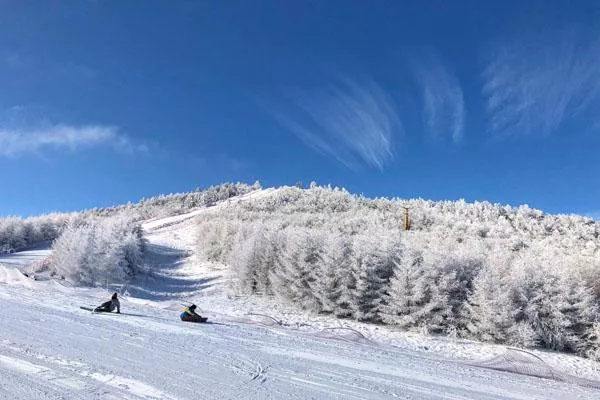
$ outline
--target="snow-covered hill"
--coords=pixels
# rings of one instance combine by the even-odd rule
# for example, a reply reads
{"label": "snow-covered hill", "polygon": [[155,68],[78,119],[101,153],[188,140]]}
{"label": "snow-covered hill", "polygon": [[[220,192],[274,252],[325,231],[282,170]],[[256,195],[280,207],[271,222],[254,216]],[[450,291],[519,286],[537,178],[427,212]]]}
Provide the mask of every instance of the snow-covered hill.
{"label": "snow-covered hill", "polygon": [[[78,307],[99,304],[110,296],[106,290],[69,287],[51,280],[35,281],[17,272],[16,265],[45,258],[48,252],[9,255],[0,260],[0,399],[394,399],[600,399],[600,390],[567,381],[570,375],[593,379],[599,379],[596,363],[576,357],[551,353],[534,352],[542,361],[507,359],[522,374],[487,369],[482,362],[507,352],[505,347],[391,331],[383,327],[308,315],[264,299],[232,296],[227,289],[229,270],[220,264],[200,262],[195,253],[195,220],[208,212],[213,213],[228,205],[224,202],[212,207],[198,209],[186,214],[146,222],[143,227],[149,243],[145,271],[122,289],[122,315],[93,315]],[[182,302],[196,302],[213,323],[198,325],[180,322],[178,317]],[[244,196],[269,196],[273,191],[259,191]],[[525,373],[546,375],[554,380],[530,376]],[[503,364],[495,362],[486,365],[498,367]]]}

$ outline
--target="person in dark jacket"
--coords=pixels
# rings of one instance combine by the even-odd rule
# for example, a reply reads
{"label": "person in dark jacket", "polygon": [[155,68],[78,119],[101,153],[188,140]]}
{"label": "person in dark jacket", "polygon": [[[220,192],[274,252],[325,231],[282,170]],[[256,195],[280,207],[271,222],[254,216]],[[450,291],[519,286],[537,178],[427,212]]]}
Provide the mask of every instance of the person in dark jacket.
{"label": "person in dark jacket", "polygon": [[195,312],[195,311],[197,307],[195,304],[185,307],[184,311],[180,314],[180,317],[182,321],[191,322],[204,322],[208,319],[206,318],[201,316]]}
{"label": "person in dark jacket", "polygon": [[118,314],[119,312],[120,314],[120,303],[117,296],[117,293],[114,293],[111,298],[112,299],[102,304],[93,311],[96,312],[111,312],[115,310],[116,309]]}

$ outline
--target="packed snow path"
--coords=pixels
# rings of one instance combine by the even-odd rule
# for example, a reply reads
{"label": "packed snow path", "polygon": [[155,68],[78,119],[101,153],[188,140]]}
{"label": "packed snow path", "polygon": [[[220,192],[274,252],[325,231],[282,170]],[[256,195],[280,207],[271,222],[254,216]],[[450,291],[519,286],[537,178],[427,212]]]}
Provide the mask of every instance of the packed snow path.
{"label": "packed snow path", "polygon": [[405,352],[390,346],[349,342],[308,336],[297,331],[246,324],[226,318],[213,324],[195,324],[179,322],[177,312],[127,303],[123,304],[124,315],[92,315],[77,306],[95,304],[99,293],[92,290],[57,289],[53,282],[43,282],[35,290],[14,286],[0,285],[0,399],[11,399],[314,399],[585,399],[600,398],[598,391],[553,381],[483,369],[435,358],[425,354]]}

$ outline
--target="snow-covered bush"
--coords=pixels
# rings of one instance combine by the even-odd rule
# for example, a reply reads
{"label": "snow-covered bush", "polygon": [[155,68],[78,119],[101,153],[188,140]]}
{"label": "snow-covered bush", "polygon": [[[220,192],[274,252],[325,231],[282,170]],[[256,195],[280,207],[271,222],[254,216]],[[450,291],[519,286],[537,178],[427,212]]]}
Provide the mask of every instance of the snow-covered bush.
{"label": "snow-covered bush", "polygon": [[571,276],[568,270],[559,267],[563,260],[557,259],[545,259],[543,255],[537,254],[529,254],[516,260],[514,270],[518,272],[518,277],[513,284],[513,308],[515,312],[515,322],[523,322],[530,326],[534,333],[534,340],[539,346],[561,351],[584,352],[589,347],[585,342],[585,336],[599,315],[595,299],[591,291],[581,279]]}
{"label": "snow-covered bush", "polygon": [[576,260],[566,255],[554,254],[552,258],[537,249],[498,258],[489,256],[485,267],[475,280],[475,289],[469,301],[471,320],[470,331],[474,337],[485,340],[527,347],[536,346],[557,350],[587,354],[595,345],[589,337],[600,314],[597,305],[598,300],[588,283],[577,273]]}
{"label": "snow-covered bush", "polygon": [[86,285],[90,286],[120,283],[134,275],[141,264],[144,248],[144,241],[140,227],[124,214],[118,214],[112,217],[91,219],[69,224],[61,235],[53,244],[53,252],[50,258],[50,269],[51,273],[76,285]]}
{"label": "snow-covered bush", "polygon": [[42,242],[54,240],[60,233],[74,214],[50,214],[45,216],[25,218],[14,217],[0,218],[0,253],[9,253],[22,250],[28,247]]}

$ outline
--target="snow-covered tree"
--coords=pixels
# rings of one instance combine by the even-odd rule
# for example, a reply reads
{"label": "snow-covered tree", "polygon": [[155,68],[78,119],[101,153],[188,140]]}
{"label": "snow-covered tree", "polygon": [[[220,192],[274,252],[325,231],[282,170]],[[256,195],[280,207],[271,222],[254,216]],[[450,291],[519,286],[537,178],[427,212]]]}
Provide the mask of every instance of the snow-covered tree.
{"label": "snow-covered tree", "polygon": [[50,269],[53,274],[78,285],[106,285],[118,283],[122,283],[133,276],[141,264],[144,245],[141,230],[130,218],[123,214],[118,214],[109,218],[91,219],[84,223],[80,221],[71,222],[60,236],[53,244],[54,250],[50,259]]}
{"label": "snow-covered tree", "polygon": [[303,230],[288,234],[286,248],[271,276],[276,293],[303,308],[318,312],[322,310],[322,304],[319,298],[317,288],[319,280],[321,264],[323,259],[323,237],[308,230]]}
{"label": "snow-covered tree", "polygon": [[88,284],[92,284],[98,280],[94,269],[91,269],[88,259],[90,250],[89,246],[92,234],[92,230],[90,226],[79,226],[69,225],[58,239],[53,244],[54,251],[51,258],[51,269],[52,273],[62,279],[75,283]]}
{"label": "snow-covered tree", "polygon": [[[526,206],[514,207],[483,202],[374,199],[353,195],[342,189],[313,185],[309,189],[285,187],[264,196],[256,196],[204,216],[197,226],[210,239],[204,242],[206,249],[217,248],[222,260],[242,254],[253,255],[242,263],[232,263],[235,269],[251,279],[241,279],[256,293],[270,292],[300,307],[344,317],[395,324],[405,328],[423,328],[431,332],[466,336],[494,342],[528,346],[534,345],[581,352],[593,336],[593,323],[599,316],[596,306],[582,307],[600,300],[600,224],[582,217],[562,215],[552,216]],[[211,233],[213,225],[222,230],[229,224],[246,233],[236,236]],[[403,226],[404,206],[410,208],[411,230],[405,234],[397,231]],[[251,238],[250,232],[259,225],[268,226],[261,238]],[[545,281],[531,271],[546,271],[549,264],[553,266]],[[571,333],[562,337],[552,334],[557,327]],[[401,244],[390,245],[390,238],[402,238]],[[551,276],[560,278],[553,282]]]}
{"label": "snow-covered tree", "polygon": [[362,321],[381,322],[381,314],[386,305],[389,283],[392,276],[394,268],[398,263],[400,256],[399,246],[388,237],[381,236],[381,234],[374,233],[372,234],[367,234],[357,240],[358,245],[357,254],[358,272],[354,294],[355,301],[354,310],[355,317]]}
{"label": "snow-covered tree", "polygon": [[406,249],[395,266],[387,295],[387,304],[383,309],[383,319],[385,323],[397,325],[404,328],[419,326],[425,322],[428,311],[428,305],[432,290],[435,290],[431,286],[432,281],[427,278],[427,271],[425,267],[423,254],[421,250]]}
{"label": "snow-covered tree", "polygon": [[354,254],[353,243],[352,239],[338,234],[330,234],[327,239],[326,250],[322,262],[322,275],[319,281],[318,291],[318,295],[323,308],[322,312],[332,313],[341,318],[352,316],[353,292],[356,288],[356,259]]}
{"label": "snow-covered tree", "polygon": [[466,305],[470,321],[466,326],[472,336],[485,341],[500,343],[508,342],[508,332],[515,322],[515,310],[512,300],[513,281],[511,277],[512,255],[508,252],[488,256],[483,268],[475,279],[473,285],[473,291]]}

